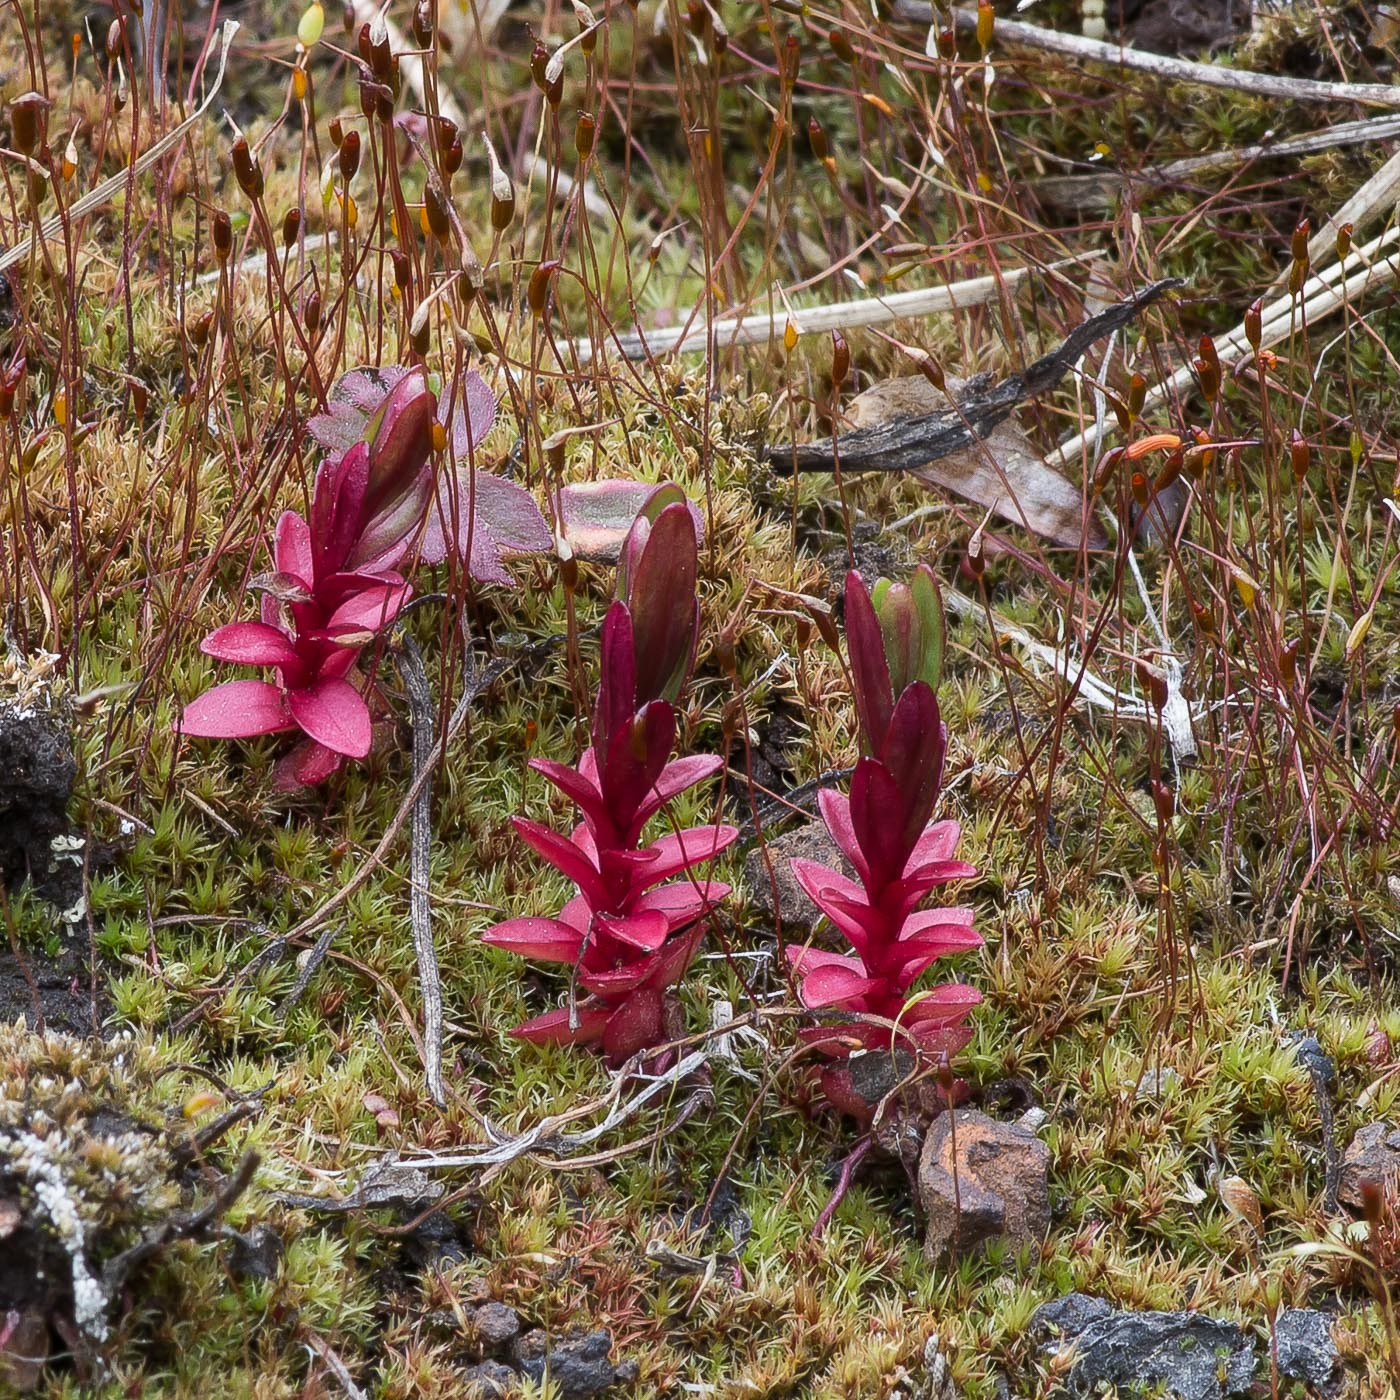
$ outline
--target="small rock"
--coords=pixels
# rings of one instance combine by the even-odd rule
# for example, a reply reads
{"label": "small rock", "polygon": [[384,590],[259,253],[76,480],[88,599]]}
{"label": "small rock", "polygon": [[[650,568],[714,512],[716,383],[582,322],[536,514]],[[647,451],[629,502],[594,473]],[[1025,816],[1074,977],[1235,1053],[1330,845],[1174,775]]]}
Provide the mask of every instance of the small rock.
{"label": "small rock", "polygon": [[476,1340],[487,1354],[504,1353],[519,1334],[521,1327],[519,1316],[514,1309],[498,1301],[487,1301],[469,1314],[470,1325]]}
{"label": "small rock", "polygon": [[1368,1180],[1393,1187],[1400,1182],[1400,1128],[1385,1122],[1367,1124],[1357,1132],[1343,1154],[1338,1197],[1344,1203],[1359,1210],[1362,1206],[1361,1185]]}
{"label": "small rock", "polygon": [[575,1331],[555,1340],[539,1328],[523,1336],[517,1344],[516,1353],[520,1370],[538,1384],[548,1374],[563,1400],[585,1400],[606,1390],[620,1378],[620,1369],[610,1361],[611,1335],[606,1329],[599,1329],[586,1333]]}
{"label": "small rock", "polygon": [[6,1339],[0,1345],[0,1392],[18,1395],[33,1392],[40,1385],[49,1353],[49,1326],[42,1312],[38,1308],[30,1307],[23,1310],[7,1310],[1,1334]]}
{"label": "small rock", "polygon": [[928,1222],[924,1255],[934,1263],[956,1251],[960,1255],[991,1238],[1004,1237],[1012,1248],[1041,1242],[1049,1225],[1048,1148],[1035,1134],[1018,1125],[1002,1123],[970,1108],[939,1115],[926,1135],[918,1171],[919,1193]]}
{"label": "small rock", "polygon": [[516,1388],[518,1380],[516,1372],[510,1367],[495,1360],[486,1360],[466,1368],[461,1375],[465,1396],[470,1400],[499,1400]]}
{"label": "small rock", "polygon": [[241,1280],[263,1282],[275,1279],[285,1252],[284,1242],[274,1229],[259,1223],[245,1234],[230,1230],[228,1237],[230,1242],[229,1268],[234,1277]]}
{"label": "small rock", "polygon": [[812,860],[849,874],[851,869],[822,824],[813,820],[766,842],[766,853],[772,868],[771,876],[762,849],[755,846],[745,860],[745,877],[752,904],[770,920],[780,917],[785,938],[805,935],[820,918],[820,913],[797,881],[790,864],[793,857]]}
{"label": "small rock", "polygon": [[1314,1309],[1291,1309],[1279,1314],[1274,1328],[1279,1371],[1283,1376],[1301,1381],[1313,1389],[1325,1392],[1330,1387],[1339,1358],[1337,1349],[1331,1333],[1331,1320],[1326,1314]]}
{"label": "small rock", "polygon": [[1074,1292],[1040,1306],[1034,1314],[1031,1325],[1034,1332],[1052,1340],[1077,1337],[1089,1326],[1110,1316],[1115,1310],[1107,1300],[1078,1292]]}
{"label": "small rock", "polygon": [[1155,1386],[1179,1400],[1216,1400],[1249,1391],[1257,1365],[1252,1341],[1236,1324],[1190,1311],[1158,1312],[1117,1311],[1103,1300],[1075,1293],[1038,1308],[1031,1321],[1031,1331],[1052,1336],[1047,1350],[1058,1353],[1068,1346],[1074,1347],[1066,1384],[1072,1394],[1094,1394],[1102,1387],[1143,1388]]}

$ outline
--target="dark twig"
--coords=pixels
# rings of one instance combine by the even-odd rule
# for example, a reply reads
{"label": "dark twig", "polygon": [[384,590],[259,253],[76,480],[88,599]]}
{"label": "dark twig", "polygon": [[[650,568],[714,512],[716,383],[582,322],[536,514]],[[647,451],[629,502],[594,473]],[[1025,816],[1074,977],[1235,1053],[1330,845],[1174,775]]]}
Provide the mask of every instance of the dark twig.
{"label": "dark twig", "polygon": [[[950,409],[841,434],[840,463],[843,472],[915,470],[977,444],[1010,415],[1017,405],[1056,386],[1092,344],[1134,320],[1139,313],[1166,294],[1185,285],[1183,278],[1166,278],[1151,284],[1128,300],[1108,307],[1079,325],[1058,348],[1035,361],[1028,368],[988,387],[976,384]],[[797,472],[832,472],[835,462],[833,439],[828,438],[809,444],[773,444],[764,449],[765,460],[781,475]]]}
{"label": "dark twig", "polygon": [[301,998],[329,951],[336,932],[336,925],[331,925],[321,934],[316,943],[307,953],[301,964],[294,984],[275,1010],[274,1017],[279,1023],[283,1021]]}
{"label": "dark twig", "polygon": [[1295,1057],[1308,1069],[1318,1107],[1324,1164],[1324,1209],[1329,1216],[1337,1213],[1341,1166],[1336,1140],[1332,1096],[1336,1086],[1336,1074],[1332,1059],[1326,1055],[1315,1037],[1305,1033],[1296,1033],[1292,1038]]}
{"label": "dark twig", "polygon": [[441,1108],[447,1102],[442,1076],[442,1036],[443,1008],[439,967],[433,938],[430,893],[431,813],[432,791],[431,778],[418,784],[421,777],[434,763],[435,709],[421,653],[412,636],[404,631],[399,638],[396,657],[408,696],[412,733],[412,767],[417,792],[411,815],[411,922],[423,1003],[424,1024],[423,1050],[426,1081],[433,1101]]}
{"label": "dark twig", "polygon": [[132,1246],[108,1261],[103,1270],[104,1284],[109,1292],[116,1291],[134,1267],[176,1240],[194,1238],[200,1235],[219,1219],[249,1186],[260,1160],[256,1152],[250,1151],[244,1156],[235,1172],[224,1181],[205,1205],[191,1215],[177,1214],[169,1217]]}

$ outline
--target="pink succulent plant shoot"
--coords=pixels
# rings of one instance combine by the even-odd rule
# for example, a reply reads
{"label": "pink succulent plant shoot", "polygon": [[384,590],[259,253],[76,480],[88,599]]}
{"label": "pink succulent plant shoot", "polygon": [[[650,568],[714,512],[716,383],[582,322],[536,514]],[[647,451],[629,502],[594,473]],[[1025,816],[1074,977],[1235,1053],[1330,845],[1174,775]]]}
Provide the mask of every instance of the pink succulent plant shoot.
{"label": "pink succulent plant shoot", "polygon": [[330,453],[317,468],[309,521],[289,510],[280,517],[274,532],[274,572],[252,583],[262,594],[260,620],[231,623],[207,635],[200,649],[217,660],[274,669],[277,681],[246,679],[226,681],[187,705],[178,727],[190,736],[232,739],[299,730],[305,739],[277,765],[278,785],[292,787],[323,781],[346,760],[368,755],[373,725],[365,692],[371,682],[358,666],[363,653],[395,620],[412,590],[396,567],[411,557],[434,564],[454,552],[481,581],[510,584],[504,556],[550,549],[553,535],[527,490],[474,468],[475,449],[495,420],[495,397],[476,373],[465,373],[442,403],[422,367],[351,370],[333,388],[328,412],[309,420],[308,431]]}
{"label": "pink succulent plant shoot", "polygon": [[821,1076],[828,1100],[858,1118],[868,1120],[873,1107],[855,1090],[847,1059],[864,1050],[904,1051],[923,1063],[949,1061],[972,1037],[965,1020],[981,998],[974,988],[954,982],[914,993],[914,983],[939,958],[980,946],[970,907],[918,908],[935,887],[976,875],[974,866],[954,858],[960,830],[956,821],[931,821],[941,787],[947,739],[935,693],[941,673],[944,644],[943,610],[935,576],[925,564],[907,585],[880,580],[870,592],[858,572],[848,574],[845,596],[847,647],[864,754],[854,770],[849,795],[823,788],[818,799],[825,826],[858,878],[810,860],[792,860],[795,878],[853,949],[848,955],[807,946],[787,949],[804,1004],[815,1011],[846,1013],[839,1023],[812,1028],[805,1038],[834,1061]]}
{"label": "pink succulent plant shoot", "polygon": [[705,917],[730,887],[695,873],[737,839],[732,825],[702,825],[643,842],[643,830],[671,799],[716,773],[723,764],[718,755],[673,758],[677,703],[692,673],[698,634],[697,533],[690,507],[676,487],[664,486],[654,492],[624,542],[618,573],[618,594],[604,620],[591,745],[573,767],[537,758],[530,764],[577,806],[583,818],[568,837],[525,817],[512,820],[521,837],[535,852],[576,884],[578,892],[554,917],[526,916],[499,923],[484,934],[485,942],[529,958],[571,966],[581,998],[571,991],[568,1005],[525,1022],[512,1033],[534,1043],[599,1044],[613,1067],[680,1034],[679,1005],[671,990],[687,970],[705,930]]}

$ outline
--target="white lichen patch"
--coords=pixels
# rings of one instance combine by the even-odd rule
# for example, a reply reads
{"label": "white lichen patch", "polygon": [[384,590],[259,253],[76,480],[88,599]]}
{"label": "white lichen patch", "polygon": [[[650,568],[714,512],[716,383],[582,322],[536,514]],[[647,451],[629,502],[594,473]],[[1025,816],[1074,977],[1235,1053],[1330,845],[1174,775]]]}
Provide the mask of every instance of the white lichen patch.
{"label": "white lichen patch", "polygon": [[108,1333],[106,1316],[109,1300],[105,1289],[90,1269],[86,1254],[86,1227],[79,1208],[64,1177],[61,1161],[65,1147],[71,1154],[72,1146],[62,1134],[54,1141],[43,1139],[30,1132],[19,1132],[6,1144],[11,1174],[28,1185],[71,1263],[74,1320],[86,1338],[97,1344],[105,1340]]}
{"label": "white lichen patch", "polygon": [[44,1307],[63,1313],[86,1345],[91,1363],[111,1336],[113,1289],[104,1279],[104,1267],[163,1221],[181,1203],[164,1108],[157,1096],[157,1061],[149,1044],[124,1034],[109,1044],[56,1034],[36,1034],[19,1021],[0,1025],[0,1197],[12,1203],[30,1228],[27,1247],[36,1296],[46,1298]]}

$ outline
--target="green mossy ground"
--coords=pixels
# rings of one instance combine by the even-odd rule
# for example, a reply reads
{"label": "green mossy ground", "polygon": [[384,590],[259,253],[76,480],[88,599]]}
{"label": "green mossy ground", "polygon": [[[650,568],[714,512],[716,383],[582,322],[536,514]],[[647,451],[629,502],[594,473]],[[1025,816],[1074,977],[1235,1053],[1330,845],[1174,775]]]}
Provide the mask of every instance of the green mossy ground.
{"label": "green mossy ground", "polygon": [[[1347,345],[1349,371],[1319,377],[1311,412],[1352,412],[1369,445],[1354,469],[1346,430],[1319,434],[1313,491],[1251,555],[1268,607],[1244,608],[1204,550],[1183,565],[1216,616],[1214,639],[1194,626],[1178,590],[1168,617],[1201,718],[1202,761],[1181,780],[1163,867],[1148,783],[1165,762],[1150,726],[1100,711],[1069,712],[1051,776],[1044,746],[1064,692],[978,617],[953,622],[943,702],[952,737],[944,814],[961,819],[984,950],[954,969],[986,995],[961,1072],[975,1086],[1020,1077],[1049,1112],[1054,1227],[1038,1257],[989,1254],[940,1270],[923,1261],[912,1201],[897,1173],[861,1178],[820,1241],[810,1239],[850,1128],[813,1112],[786,1020],[713,1067],[713,1105],[634,1151],[581,1167],[525,1159],[489,1179],[447,1170],[451,1217],[472,1246],[468,1261],[419,1276],[389,1211],[327,1219],[274,1201],[346,1186],[387,1150],[469,1150],[483,1141],[479,1116],[512,1131],[603,1094],[608,1076],[591,1056],[516,1044],[507,1028],[560,1000],[563,984],[479,943],[495,919],[554,908],[566,892],[511,836],[508,817],[566,818],[527,757],[574,758],[610,573],[585,566],[578,600],[579,660],[526,648],[568,629],[563,591],[551,564],[522,562],[517,591],[481,590],[472,612],[477,646],[523,659],[476,703],[437,780],[431,893],[447,1008],[451,1106],[430,1103],[414,1042],[420,1005],[409,925],[407,832],[337,912],[332,952],[288,1016],[276,1012],[298,976],[294,953],[241,969],[355,875],[377,846],[410,781],[405,710],[385,669],[394,722],[381,749],[322,789],[289,799],[271,790],[277,743],[176,743],[171,720],[218,672],[194,645],[204,630],[239,614],[239,581],[265,564],[262,522],[304,490],[294,469],[267,499],[245,492],[232,463],[257,460],[255,444],[228,441],[282,398],[258,277],[244,287],[238,364],[212,429],[180,398],[180,322],[157,266],[174,253],[207,260],[207,202],[247,210],[223,164],[227,136],[210,121],[185,157],[193,176],[147,262],[131,268],[132,347],[115,288],[122,205],[107,208],[88,231],[90,277],[77,301],[86,415],[102,421],[74,454],[84,567],[105,570],[86,606],[69,689],[81,694],[79,822],[121,850],[90,877],[91,929],[57,927],[52,910],[24,892],[6,906],[14,939],[36,958],[91,933],[114,1021],[168,1065],[202,1065],[263,1104],[219,1149],[229,1165],[254,1148],[263,1164],[229,1223],[270,1222],[288,1245],[274,1282],[237,1281],[223,1246],[178,1245],[128,1300],[103,1395],[290,1397],[335,1391],[308,1388],[308,1335],[330,1346],[377,1398],[457,1396],[470,1355],[448,1317],[476,1280],[541,1327],[607,1326],[642,1395],[869,1397],[918,1391],[925,1340],[936,1332],[963,1395],[1039,1394],[1051,1381],[1026,1334],[1036,1304],[1077,1288],[1135,1307],[1200,1307],[1266,1332],[1270,1305],[1331,1307],[1360,1394],[1393,1394],[1380,1359],[1383,1324],[1356,1268],[1293,1247],[1328,1238],[1318,1102],[1287,1033],[1308,1030],[1337,1063],[1338,1136],[1394,1111],[1400,1080],[1376,1063],[1376,1044],[1400,1041],[1392,964],[1400,851],[1375,814],[1394,804],[1400,625],[1392,582],[1382,588],[1360,661],[1345,654],[1346,637],[1396,556],[1382,498],[1393,493],[1397,311],[1383,292]],[[832,480],[769,481],[748,450],[760,432],[819,431],[809,404],[827,376],[827,341],[782,356],[738,355],[718,382],[708,451],[698,360],[658,385],[529,382],[537,432],[615,419],[571,451],[569,473],[678,480],[707,510],[701,659],[684,730],[693,750],[720,751],[737,734],[729,797],[744,812],[743,725],[758,744],[779,712],[796,720],[788,780],[798,785],[855,757],[849,696],[836,659],[815,638],[805,647],[777,589],[831,596],[827,555],[844,537]],[[1380,161],[1372,148],[1348,149],[1260,179],[1214,207],[1203,188],[1148,197],[1134,275],[1187,277],[1181,308],[1148,320],[1149,345],[1172,370],[1202,329],[1227,330],[1283,264],[1293,221],[1335,207]],[[1032,84],[1006,96],[988,237],[1021,228],[1041,150],[1086,162],[1101,141],[1114,169],[1311,128],[1313,115],[1226,95],[1177,92],[1150,101],[1066,70],[1049,105]],[[1349,772],[1373,755],[1374,807],[1349,813],[1341,779],[1326,794],[1332,851],[1312,879],[1286,728],[1269,708],[1248,747],[1238,710],[1222,706],[1227,668],[1255,665],[1265,614],[1319,613],[1330,589],[1337,599],[1314,673],[1343,729],[1330,737]],[[757,236],[740,244],[743,280],[809,275],[795,228],[825,244],[846,226],[841,200],[863,177],[851,101],[824,93],[813,99],[837,158],[839,191],[797,141],[781,181],[784,255],[771,268]],[[960,373],[1015,366],[1017,336],[1047,347],[1075,316],[1026,293],[1010,327],[996,308],[893,330]],[[29,465],[26,487],[59,635],[35,592],[20,606],[36,643],[67,642],[74,602],[64,455],[52,437]],[[722,1180],[752,1221],[740,1278],[665,1277],[645,1256],[648,1240],[695,1249],[677,1222]],[[653,89],[652,161],[641,186],[670,217],[631,232],[634,271],[660,223],[700,218],[682,132]],[[1006,554],[982,580],[996,615],[1053,644],[1061,634],[1063,597]],[[719,1001],[748,1006],[736,966],[781,994],[772,965],[720,957],[713,938],[684,985],[689,1025],[701,1030]],[[1280,459],[1265,445],[1211,486],[1240,552]],[[718,102],[731,180],[752,181],[771,123],[739,85]],[[675,240],[645,275],[638,308],[688,307],[704,287],[694,245]],[[954,576],[974,514],[926,514],[888,543]],[[930,501],[913,483],[846,482],[849,512],[872,530]],[[282,80],[235,61],[226,103],[251,134],[282,106]],[[739,887],[723,932],[730,953],[772,945],[734,857],[720,873]],[[1129,587],[1120,594],[1123,626],[1092,664],[1128,692],[1141,606]],[[928,201],[905,227],[935,249],[971,239],[965,203]],[[1037,256],[1122,241],[1127,214],[1034,239]],[[1222,1206],[1214,1181],[1231,1174],[1258,1192],[1267,1229],[1257,1241]],[[288,136],[264,153],[271,210],[296,201],[296,145]],[[875,335],[852,334],[858,385],[909,365]],[[1256,390],[1245,379],[1226,388],[1228,419],[1242,438],[1259,433]],[[145,431],[115,415],[127,371],[152,387]],[[0,33],[0,99],[26,86],[18,44]],[[443,610],[430,606],[414,621],[438,684]],[[897,80],[870,67],[870,87],[915,122],[922,111]],[[468,227],[485,227],[485,181],[473,167],[460,187]],[[674,1101],[599,1143],[604,1152],[663,1127]],[[522,429],[508,399],[486,457],[503,460]],[[203,1082],[176,1070],[157,1097],[172,1114]],[[359,360],[378,302],[358,303],[345,364]],[[1116,589],[1109,558],[1079,576],[1101,606]],[[87,56],[72,101],[91,116],[103,100]],[[896,132],[867,133],[871,160],[899,170]],[[250,31],[290,52],[290,21],[251,17]],[[1321,333],[1278,376],[1301,394]],[[733,645],[743,709],[715,654],[722,630]],[[356,111],[353,88],[326,84],[321,112]],[[1070,387],[1043,412],[1045,441],[1076,403]],[[228,553],[203,588],[186,586],[223,538]],[[988,270],[976,248],[950,261],[950,276]],[[500,59],[495,93],[514,93],[521,64]],[[708,819],[712,791],[684,802],[676,817]],[[36,281],[25,293],[38,318],[59,305]],[[47,394],[53,359],[31,349],[31,372]],[[661,82],[666,65],[639,44],[642,76]],[[631,50],[619,40],[610,67],[625,81]],[[948,180],[976,190],[960,151]],[[1164,1078],[1160,1095],[1136,1092],[1144,1073]],[[629,323],[619,281],[607,310]],[[79,1392],[59,1371],[48,1393]]]}

